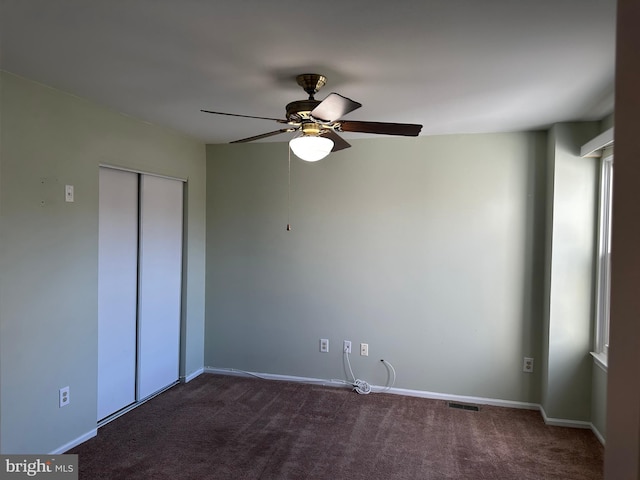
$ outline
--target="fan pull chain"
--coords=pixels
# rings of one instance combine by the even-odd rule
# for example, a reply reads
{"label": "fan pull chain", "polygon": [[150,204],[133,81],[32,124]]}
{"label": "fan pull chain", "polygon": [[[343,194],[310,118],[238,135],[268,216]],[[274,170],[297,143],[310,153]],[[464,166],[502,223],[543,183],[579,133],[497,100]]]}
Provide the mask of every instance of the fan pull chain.
{"label": "fan pull chain", "polygon": [[287,142],[288,150],[288,187],[287,210],[287,225],[286,230],[291,232],[292,228],[290,222],[290,208],[291,210],[290,203],[291,181],[291,150]]}

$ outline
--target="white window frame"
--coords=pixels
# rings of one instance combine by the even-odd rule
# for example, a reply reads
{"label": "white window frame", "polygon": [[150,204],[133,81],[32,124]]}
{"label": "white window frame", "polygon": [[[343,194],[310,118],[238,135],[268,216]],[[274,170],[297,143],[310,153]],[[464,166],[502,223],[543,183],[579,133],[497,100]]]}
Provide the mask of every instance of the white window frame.
{"label": "white window frame", "polygon": [[614,130],[612,126],[582,146],[579,155],[584,158],[599,158],[601,167],[600,176],[600,199],[599,197],[597,232],[598,236],[596,256],[594,260],[596,264],[595,315],[594,349],[592,353],[595,363],[606,371],[608,360],[610,308],[611,249],[611,241],[613,165]]}
{"label": "white window frame", "polygon": [[598,222],[598,241],[596,281],[596,311],[595,334],[594,357],[606,370],[607,366],[609,343],[610,297],[611,263],[611,231],[612,209],[613,163],[613,147],[609,146],[602,151],[600,181],[600,196]]}

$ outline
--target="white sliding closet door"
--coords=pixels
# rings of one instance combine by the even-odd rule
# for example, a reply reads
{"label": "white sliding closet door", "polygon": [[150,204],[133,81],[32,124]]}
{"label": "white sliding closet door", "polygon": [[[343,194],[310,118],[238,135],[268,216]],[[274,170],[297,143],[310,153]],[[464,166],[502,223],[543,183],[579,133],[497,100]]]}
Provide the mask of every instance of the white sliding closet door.
{"label": "white sliding closet door", "polygon": [[180,323],[181,303],[183,185],[181,181],[146,175],[142,175],[140,183],[140,227],[138,325],[138,368],[137,399],[141,400],[178,380],[179,376]]}
{"label": "white sliding closet door", "polygon": [[138,174],[105,168],[100,168],[99,179],[99,208],[98,345],[98,421],[135,402],[136,362],[136,339],[137,291],[138,273],[137,269],[138,255]]}

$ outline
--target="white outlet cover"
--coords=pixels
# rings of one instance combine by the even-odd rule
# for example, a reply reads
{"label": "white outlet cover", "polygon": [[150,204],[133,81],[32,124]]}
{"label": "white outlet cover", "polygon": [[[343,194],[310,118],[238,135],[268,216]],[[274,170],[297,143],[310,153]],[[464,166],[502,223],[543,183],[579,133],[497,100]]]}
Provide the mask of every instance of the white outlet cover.
{"label": "white outlet cover", "polygon": [[523,363],[523,372],[530,373],[532,373],[534,368],[534,359],[529,357],[525,357]]}
{"label": "white outlet cover", "polygon": [[59,407],[63,407],[69,404],[70,402],[70,388],[68,387],[64,387],[59,390]]}

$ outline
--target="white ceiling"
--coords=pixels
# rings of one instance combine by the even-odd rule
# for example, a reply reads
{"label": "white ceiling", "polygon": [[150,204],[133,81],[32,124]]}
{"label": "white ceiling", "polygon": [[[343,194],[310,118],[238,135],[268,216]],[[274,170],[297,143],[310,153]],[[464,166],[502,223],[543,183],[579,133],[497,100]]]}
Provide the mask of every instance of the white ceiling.
{"label": "white ceiling", "polygon": [[599,119],[613,111],[616,0],[401,0],[385,2],[351,0],[311,2],[275,0],[0,0],[1,68],[57,88],[131,116],[186,133],[209,143],[221,143],[278,129],[282,126],[271,121],[216,116],[199,112],[201,108],[250,115],[284,118],[286,103],[307,97],[293,79],[299,73],[322,73],[329,79],[324,89],[316,95],[319,100],[333,90],[364,104],[346,119],[424,124],[422,135],[510,131],[545,128],[556,122]]}

